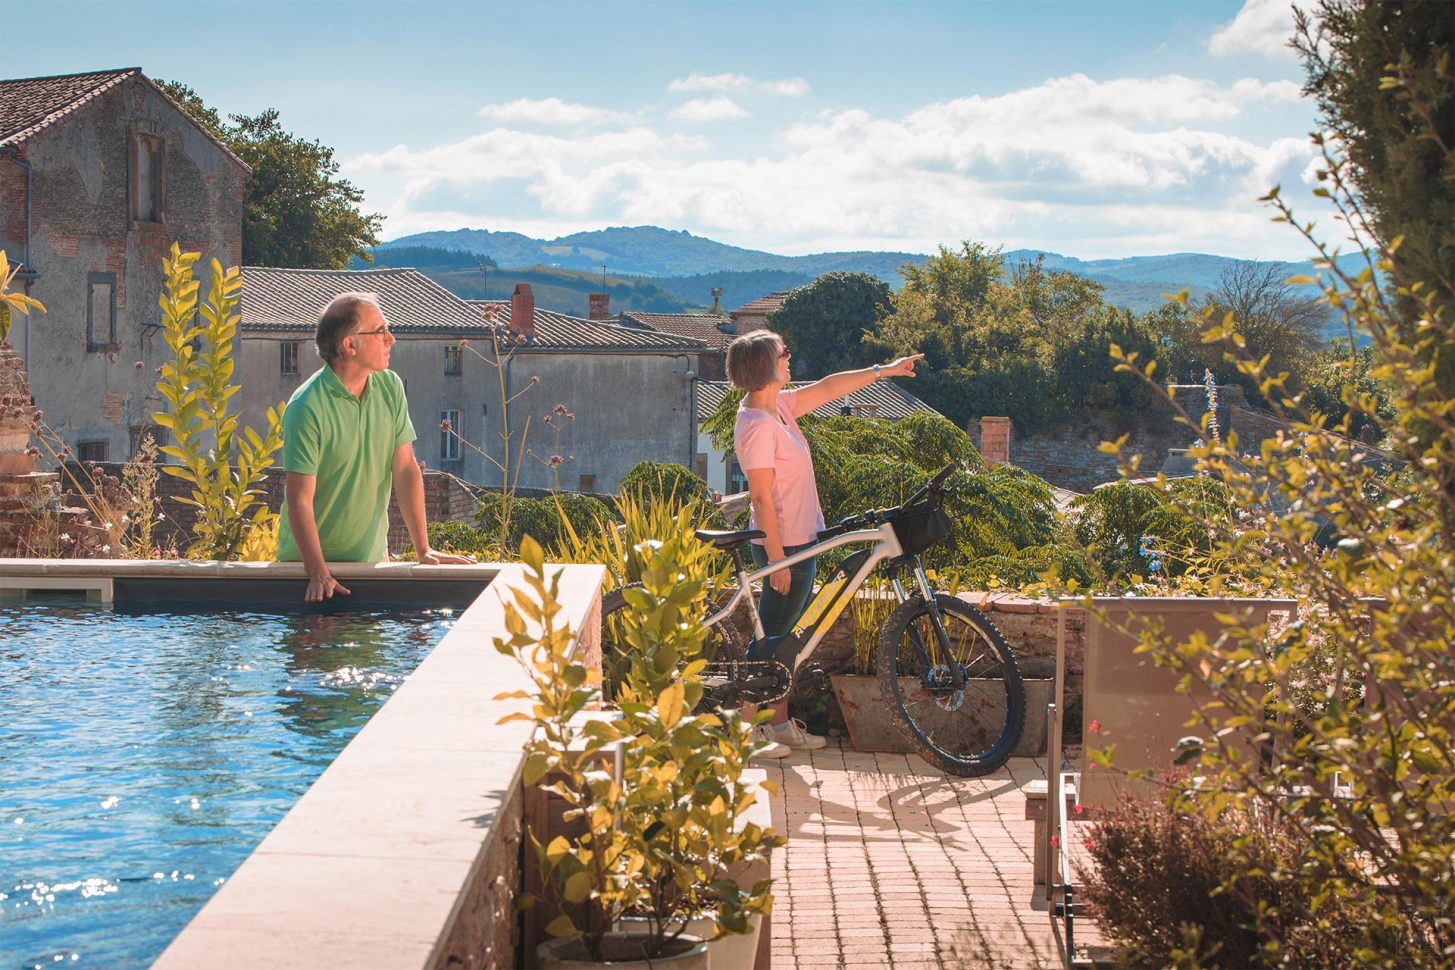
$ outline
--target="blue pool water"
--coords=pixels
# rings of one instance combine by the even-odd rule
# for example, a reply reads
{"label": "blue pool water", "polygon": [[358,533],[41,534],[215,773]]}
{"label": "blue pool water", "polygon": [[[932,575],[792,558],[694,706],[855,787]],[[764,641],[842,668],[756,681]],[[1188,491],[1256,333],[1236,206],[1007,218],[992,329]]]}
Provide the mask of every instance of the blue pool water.
{"label": "blue pool water", "polygon": [[138,967],[153,961],[427,653],[453,623],[451,610],[320,615],[252,613],[131,615],[56,599],[0,608],[0,970],[63,967]]}

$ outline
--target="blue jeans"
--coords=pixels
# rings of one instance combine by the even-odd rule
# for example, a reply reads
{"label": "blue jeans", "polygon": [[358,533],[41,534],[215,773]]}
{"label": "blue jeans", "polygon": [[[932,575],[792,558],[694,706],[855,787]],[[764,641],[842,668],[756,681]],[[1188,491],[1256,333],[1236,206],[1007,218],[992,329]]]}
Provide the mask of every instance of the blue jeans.
{"label": "blue jeans", "polygon": [[[758,608],[765,636],[756,649],[750,651],[750,659],[760,659],[771,654],[778,641],[790,631],[805,609],[811,595],[816,571],[816,558],[810,558],[789,568],[791,582],[787,594],[781,594],[772,588],[769,576],[764,578]],[[767,565],[769,560],[763,546],[754,543],[750,548],[754,563],[759,567]],[[785,555],[791,555],[809,547],[812,542],[785,547]]]}

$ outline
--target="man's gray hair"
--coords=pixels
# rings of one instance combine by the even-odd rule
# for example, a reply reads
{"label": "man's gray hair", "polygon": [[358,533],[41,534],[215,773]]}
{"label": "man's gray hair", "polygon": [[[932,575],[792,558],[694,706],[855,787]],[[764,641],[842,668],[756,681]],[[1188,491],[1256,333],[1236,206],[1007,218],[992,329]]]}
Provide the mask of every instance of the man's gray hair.
{"label": "man's gray hair", "polygon": [[319,355],[325,362],[332,363],[340,357],[342,340],[357,330],[362,309],[366,305],[378,307],[378,294],[370,292],[352,291],[337,295],[320,314],[316,324],[315,339]]}

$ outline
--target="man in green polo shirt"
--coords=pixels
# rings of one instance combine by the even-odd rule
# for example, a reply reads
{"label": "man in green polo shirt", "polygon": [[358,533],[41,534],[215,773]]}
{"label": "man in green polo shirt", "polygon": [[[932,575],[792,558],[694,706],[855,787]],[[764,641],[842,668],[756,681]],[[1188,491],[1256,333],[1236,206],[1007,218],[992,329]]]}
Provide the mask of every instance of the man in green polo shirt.
{"label": "man in green polo shirt", "polygon": [[281,519],[278,560],[304,562],[309,579],[305,600],[313,603],[351,592],[330,575],[328,562],[376,562],[386,558],[387,512],[392,484],[419,563],[454,564],[471,562],[470,558],[434,552],[428,544],[422,475],[411,446],[415,436],[401,379],[388,368],[394,338],[373,293],[350,292],[337,296],[320,315],[316,325],[316,345],[326,365],[306,380],[289,400],[284,416],[285,505]]}

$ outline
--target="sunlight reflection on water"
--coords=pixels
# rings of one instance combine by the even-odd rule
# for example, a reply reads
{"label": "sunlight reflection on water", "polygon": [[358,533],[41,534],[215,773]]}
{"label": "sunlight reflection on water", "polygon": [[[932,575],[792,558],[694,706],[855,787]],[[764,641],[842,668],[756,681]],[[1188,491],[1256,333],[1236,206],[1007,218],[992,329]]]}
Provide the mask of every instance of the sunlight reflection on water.
{"label": "sunlight reflection on water", "polygon": [[0,787],[0,839],[0,970],[48,966],[143,966],[153,960],[452,625],[453,610],[382,614],[285,615],[260,613],[127,615],[89,606],[42,603],[0,608],[0,758],[4,779]]}

